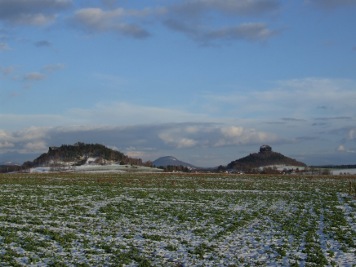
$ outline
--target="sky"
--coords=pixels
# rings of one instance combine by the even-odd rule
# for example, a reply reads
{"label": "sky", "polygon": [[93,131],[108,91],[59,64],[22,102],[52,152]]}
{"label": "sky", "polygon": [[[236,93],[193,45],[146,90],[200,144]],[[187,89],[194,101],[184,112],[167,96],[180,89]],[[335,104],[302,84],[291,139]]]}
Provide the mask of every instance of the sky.
{"label": "sky", "polygon": [[258,151],[261,145],[268,144],[273,150],[311,165],[340,164],[356,164],[356,0],[307,0],[293,1],[271,0],[147,0],[139,1],[113,0],[0,0],[0,162],[11,161],[21,163],[48,151],[48,147],[79,142],[102,144],[134,157],[152,161],[163,156],[172,156],[200,167],[210,167],[227,164],[232,161]]}

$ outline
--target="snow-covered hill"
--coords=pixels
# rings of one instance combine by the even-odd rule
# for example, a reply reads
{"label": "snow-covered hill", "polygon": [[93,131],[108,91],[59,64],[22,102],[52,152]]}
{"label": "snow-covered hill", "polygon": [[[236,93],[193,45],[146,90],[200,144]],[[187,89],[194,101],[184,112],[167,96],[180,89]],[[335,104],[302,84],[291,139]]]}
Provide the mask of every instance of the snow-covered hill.
{"label": "snow-covered hill", "polygon": [[198,168],[188,163],[181,161],[176,158],[172,156],[163,156],[165,157],[161,157],[152,162],[153,166],[159,167],[176,166],[181,166],[186,167],[191,169],[195,169]]}

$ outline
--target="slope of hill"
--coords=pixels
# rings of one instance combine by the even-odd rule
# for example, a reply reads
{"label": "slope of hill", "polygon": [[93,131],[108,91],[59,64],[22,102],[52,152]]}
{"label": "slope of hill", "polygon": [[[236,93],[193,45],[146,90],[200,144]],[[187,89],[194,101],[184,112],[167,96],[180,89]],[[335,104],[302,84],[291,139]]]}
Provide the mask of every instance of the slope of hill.
{"label": "slope of hill", "polygon": [[73,145],[63,145],[59,147],[49,147],[48,152],[41,155],[37,158],[31,162],[29,162],[23,164],[29,167],[40,166],[61,165],[65,165],[78,166],[89,163],[93,164],[102,165],[113,163],[126,164],[143,165],[142,160],[140,159],[131,158],[118,151],[108,148],[103,145],[99,144],[87,144],[79,142]]}
{"label": "slope of hill", "polygon": [[165,157],[161,157],[152,162],[152,165],[158,167],[177,166],[181,166],[186,167],[192,169],[196,169],[196,167],[188,163],[181,161],[176,158],[172,156],[163,156]]}
{"label": "slope of hill", "polygon": [[267,145],[262,145],[258,153],[254,153],[247,156],[231,162],[227,165],[227,169],[246,170],[250,169],[254,169],[262,167],[280,165],[291,166],[302,167],[306,167],[306,164],[303,163],[291,158],[287,157],[280,153],[273,152],[271,147]]}

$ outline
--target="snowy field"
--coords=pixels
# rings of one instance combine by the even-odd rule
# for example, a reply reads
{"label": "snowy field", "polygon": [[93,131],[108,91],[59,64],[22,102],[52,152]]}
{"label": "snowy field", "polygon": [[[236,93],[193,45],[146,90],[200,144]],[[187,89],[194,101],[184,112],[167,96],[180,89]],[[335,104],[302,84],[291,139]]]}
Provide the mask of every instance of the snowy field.
{"label": "snowy field", "polygon": [[352,169],[331,169],[332,174],[335,175],[356,175],[356,169],[354,168],[350,168]]}
{"label": "snowy field", "polygon": [[124,172],[122,173],[129,172],[161,172],[164,170],[157,168],[150,167],[131,165],[109,164],[104,165],[90,164],[86,164],[79,166],[72,166],[73,162],[68,164],[68,166],[64,167],[35,167],[30,169],[30,173],[40,173],[63,172],[75,172],[96,173],[111,172],[115,173]]}
{"label": "snowy field", "polygon": [[340,177],[263,176],[190,174],[145,173],[119,174],[108,173],[84,174],[55,174],[51,173],[35,174],[0,174],[0,266],[215,266],[356,266],[356,199],[348,194],[350,181],[356,184],[356,179],[344,176]]}

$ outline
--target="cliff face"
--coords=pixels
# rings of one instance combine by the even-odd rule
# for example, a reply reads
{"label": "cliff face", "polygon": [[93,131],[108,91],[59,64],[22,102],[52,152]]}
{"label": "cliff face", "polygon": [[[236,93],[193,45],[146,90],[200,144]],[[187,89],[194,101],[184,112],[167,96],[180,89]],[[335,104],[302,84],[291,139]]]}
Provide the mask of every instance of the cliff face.
{"label": "cliff face", "polygon": [[273,152],[271,147],[267,145],[263,145],[265,146],[261,146],[259,153],[254,153],[247,156],[231,162],[227,165],[227,169],[245,170],[250,169],[254,169],[267,166],[276,165],[296,166],[305,167],[306,164],[285,156],[281,153]]}

